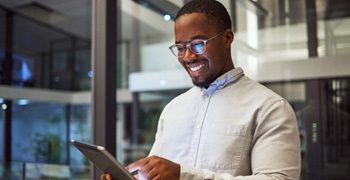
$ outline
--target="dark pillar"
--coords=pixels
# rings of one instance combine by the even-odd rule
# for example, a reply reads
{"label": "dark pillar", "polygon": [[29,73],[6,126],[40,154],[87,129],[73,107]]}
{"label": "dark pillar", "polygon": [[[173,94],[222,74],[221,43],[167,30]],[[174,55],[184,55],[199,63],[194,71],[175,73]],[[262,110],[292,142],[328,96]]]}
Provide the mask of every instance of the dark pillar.
{"label": "dark pillar", "polygon": [[2,152],[3,156],[3,161],[6,163],[11,162],[11,155],[12,157],[11,150],[11,140],[12,140],[11,136],[12,132],[11,133],[12,128],[11,124],[12,114],[12,101],[10,100],[5,100],[2,105],[3,117],[3,130],[2,134],[3,138],[3,142],[2,146],[3,146]]}
{"label": "dark pillar", "polygon": [[317,47],[318,47],[317,28],[317,21],[316,8],[316,4],[315,0],[305,0],[306,4],[306,17],[307,29],[308,45],[309,57],[318,57]]}
{"label": "dark pillar", "polygon": [[[92,67],[93,71],[92,86],[92,143],[104,146],[114,157],[116,153],[116,16],[117,4],[121,1],[113,0],[93,0],[93,4],[92,9],[93,13],[92,38]],[[91,177],[91,179],[99,179],[102,172],[93,166]]]}
{"label": "dark pillar", "polygon": [[[2,136],[3,140],[2,149],[3,161],[5,166],[4,169],[5,175],[4,173],[4,178],[11,177],[11,170],[12,150],[11,148],[12,140],[11,136],[12,132],[12,100],[5,100],[3,103],[1,108],[3,112],[3,129]],[[6,18],[5,41],[5,58],[3,66],[4,70],[3,75],[3,84],[7,85],[11,85],[13,80],[13,63],[12,59],[13,49],[13,13],[7,10],[6,14]]]}
{"label": "dark pillar", "polygon": [[279,0],[278,3],[278,7],[279,7],[278,9],[279,13],[278,17],[279,17],[278,25],[285,25],[286,23],[286,19],[285,4],[285,0]]}
{"label": "dark pillar", "polygon": [[305,83],[306,87],[306,105],[303,112],[303,119],[305,124],[307,137],[306,136],[307,148],[307,156],[308,175],[307,179],[323,179],[323,172],[324,165],[323,154],[324,156],[323,147],[323,141],[324,137],[322,137],[324,133],[323,134],[322,127],[322,118],[326,117],[325,113],[324,115],[325,109],[324,93],[325,88],[323,83],[319,80],[312,80]]}
{"label": "dark pillar", "polygon": [[[133,37],[132,38],[130,44],[130,48],[134,51],[129,51],[131,52],[130,56],[131,62],[130,64],[131,68],[131,72],[139,72],[141,69],[141,64],[140,60],[141,58],[140,51],[141,53],[140,40],[140,23],[137,19],[133,19],[132,24]],[[139,116],[140,112],[140,108],[139,93],[135,92],[137,93],[133,93],[133,100],[131,108],[132,108],[131,123],[132,130],[131,133],[132,133],[131,138],[131,144],[136,145],[140,142],[138,140],[140,130],[139,127],[140,118]]]}
{"label": "dark pillar", "polygon": [[70,162],[70,148],[69,144],[70,140],[70,128],[71,120],[71,116],[70,116],[72,112],[71,111],[71,106],[70,104],[66,104],[65,109],[66,107],[66,114],[65,112],[66,118],[66,138],[67,144],[66,142],[67,146],[66,148],[67,156],[67,160],[66,162],[69,166]]}
{"label": "dark pillar", "polygon": [[[6,20],[5,41],[5,52],[4,71],[4,75],[3,84],[7,85],[11,85],[13,77],[12,78],[13,70],[12,56],[13,36],[13,13],[7,10],[6,15]],[[2,106],[3,114],[3,143],[2,147],[3,159],[4,162],[10,162],[11,160],[11,136],[12,106],[12,101],[10,100],[5,100]]]}
{"label": "dark pillar", "polygon": [[140,108],[139,93],[135,92],[137,93],[133,93],[133,97],[132,108],[131,113],[132,111],[131,122],[131,131],[131,144],[136,145],[139,143],[138,139],[140,130],[139,129],[139,121],[140,115],[139,117],[140,112]]}
{"label": "dark pillar", "polygon": [[237,13],[236,0],[232,0],[230,1],[231,11],[231,16],[232,26],[232,30],[233,32],[237,32]]}
{"label": "dark pillar", "polygon": [[69,50],[68,68],[70,75],[70,79],[69,81],[70,85],[69,90],[74,91],[79,90],[79,87],[77,83],[77,74],[75,70],[76,62],[75,54],[76,48],[76,39],[73,37],[70,38],[71,44],[70,42],[71,46]]}

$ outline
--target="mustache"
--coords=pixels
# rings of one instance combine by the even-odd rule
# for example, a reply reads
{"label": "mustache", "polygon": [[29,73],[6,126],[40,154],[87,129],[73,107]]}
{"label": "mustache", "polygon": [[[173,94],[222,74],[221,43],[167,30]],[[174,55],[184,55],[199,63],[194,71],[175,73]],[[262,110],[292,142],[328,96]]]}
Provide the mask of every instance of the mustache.
{"label": "mustache", "polygon": [[202,58],[204,59],[192,59],[188,61],[183,61],[184,66],[185,65],[189,65],[200,62],[206,62],[209,60]]}

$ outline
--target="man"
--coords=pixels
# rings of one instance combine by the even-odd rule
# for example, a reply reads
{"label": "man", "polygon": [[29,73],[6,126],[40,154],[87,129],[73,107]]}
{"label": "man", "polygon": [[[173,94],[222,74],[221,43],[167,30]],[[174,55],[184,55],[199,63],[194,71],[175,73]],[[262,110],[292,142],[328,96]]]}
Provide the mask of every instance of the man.
{"label": "man", "polygon": [[[300,152],[299,135],[295,115],[287,101],[263,86],[245,76],[241,68],[235,68],[231,56],[230,47],[234,37],[231,27],[231,21],[226,9],[222,4],[214,0],[193,0],[180,9],[175,20],[175,45],[169,47],[190,76],[195,86],[174,99],[164,108],[159,121],[156,139],[149,157],[136,161],[126,168],[131,172],[139,170],[138,175],[140,179],[174,180],[183,179],[189,180],[200,179],[289,179],[298,179],[300,171]],[[101,175],[101,179],[105,179],[106,175]]]}

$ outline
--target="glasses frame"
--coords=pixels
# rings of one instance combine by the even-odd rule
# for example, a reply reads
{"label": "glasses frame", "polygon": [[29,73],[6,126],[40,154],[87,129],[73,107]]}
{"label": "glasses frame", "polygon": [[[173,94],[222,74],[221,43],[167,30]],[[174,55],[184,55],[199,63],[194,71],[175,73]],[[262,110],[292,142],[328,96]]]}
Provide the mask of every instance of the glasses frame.
{"label": "glasses frame", "polygon": [[[190,42],[185,44],[179,43],[171,45],[169,48],[173,54],[177,57],[183,57],[186,53],[187,49],[188,49],[193,53],[198,55],[203,54],[206,50],[206,46],[207,42],[223,34],[226,31],[222,32],[206,40],[200,39],[196,39]],[[204,48],[203,52],[199,53],[194,52],[191,48],[191,44],[197,41],[202,41],[204,44]],[[178,46],[181,45],[182,47],[186,47],[184,53],[184,55],[180,56],[177,55],[173,50],[173,48]]]}

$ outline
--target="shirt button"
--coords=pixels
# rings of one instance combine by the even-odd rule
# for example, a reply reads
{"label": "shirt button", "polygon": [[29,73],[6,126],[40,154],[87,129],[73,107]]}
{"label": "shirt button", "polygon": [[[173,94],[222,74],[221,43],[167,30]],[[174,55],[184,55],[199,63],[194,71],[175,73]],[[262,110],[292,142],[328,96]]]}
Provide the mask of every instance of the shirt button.
{"label": "shirt button", "polygon": [[219,88],[221,89],[225,86],[222,85],[220,85]]}
{"label": "shirt button", "polygon": [[193,163],[194,159],[193,157],[192,157],[190,157],[190,161],[192,161]]}
{"label": "shirt button", "polygon": [[201,125],[199,124],[196,126],[198,130],[199,128],[200,130]]}
{"label": "shirt button", "polygon": [[207,93],[204,97],[204,98],[208,98],[209,96]]}

